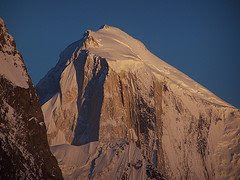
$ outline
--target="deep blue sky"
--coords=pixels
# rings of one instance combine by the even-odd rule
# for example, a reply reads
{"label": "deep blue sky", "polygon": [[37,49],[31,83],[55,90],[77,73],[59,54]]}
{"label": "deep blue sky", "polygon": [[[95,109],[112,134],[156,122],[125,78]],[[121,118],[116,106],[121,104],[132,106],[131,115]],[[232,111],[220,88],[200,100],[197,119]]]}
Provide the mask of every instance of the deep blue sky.
{"label": "deep blue sky", "polygon": [[97,0],[93,1],[87,0],[43,0],[39,1],[27,0],[0,0],[0,15],[5,21],[11,34],[14,36],[18,48],[22,53],[33,81],[36,84],[47,72],[52,67],[56,64],[60,52],[69,44],[81,38],[83,33],[88,29],[97,30],[101,25],[106,24],[118,27],[126,32],[142,41],[151,52],[188,75],[228,102],[240,108],[240,0],[177,0],[121,0],[117,1],[111,0]]}

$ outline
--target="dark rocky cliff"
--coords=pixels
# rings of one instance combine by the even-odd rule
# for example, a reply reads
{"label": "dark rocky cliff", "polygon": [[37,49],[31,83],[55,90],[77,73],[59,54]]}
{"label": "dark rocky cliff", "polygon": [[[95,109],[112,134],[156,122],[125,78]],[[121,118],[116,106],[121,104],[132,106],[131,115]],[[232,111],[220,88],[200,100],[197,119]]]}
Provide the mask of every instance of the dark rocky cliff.
{"label": "dark rocky cliff", "polygon": [[[3,21],[0,18],[0,67],[2,68],[0,72],[0,179],[62,179],[62,175],[55,158],[51,153],[48,145],[45,126],[42,113],[35,90],[26,70],[22,57],[16,49],[15,43],[12,37],[8,33]],[[14,78],[21,78],[26,81],[22,88],[14,82]],[[12,72],[4,71],[5,67],[13,67]],[[23,77],[13,77],[17,76],[16,72],[21,72]]]}

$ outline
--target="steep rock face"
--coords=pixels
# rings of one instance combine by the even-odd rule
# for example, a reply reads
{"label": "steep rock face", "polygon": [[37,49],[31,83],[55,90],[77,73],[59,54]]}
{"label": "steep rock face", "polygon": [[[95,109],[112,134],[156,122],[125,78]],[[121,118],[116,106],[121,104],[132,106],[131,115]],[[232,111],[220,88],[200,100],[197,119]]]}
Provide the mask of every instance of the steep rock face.
{"label": "steep rock face", "polygon": [[60,166],[66,179],[143,179],[178,179],[182,178],[191,179],[212,179],[239,178],[240,163],[239,148],[240,115],[239,110],[224,102],[206,89],[185,75],[156,57],[148,51],[142,43],[114,27],[105,26],[96,32],[88,31],[83,39],[72,44],[61,53],[59,62],[37,85],[48,133],[48,140],[52,147],[52,151],[57,158]]}
{"label": "steep rock face", "polygon": [[27,73],[23,60],[20,54],[16,49],[15,43],[12,37],[8,33],[4,23],[2,19],[0,19],[0,78],[0,179],[62,179],[61,172],[54,157],[51,153],[47,142],[46,129],[43,119],[41,108],[38,103],[36,92]]}

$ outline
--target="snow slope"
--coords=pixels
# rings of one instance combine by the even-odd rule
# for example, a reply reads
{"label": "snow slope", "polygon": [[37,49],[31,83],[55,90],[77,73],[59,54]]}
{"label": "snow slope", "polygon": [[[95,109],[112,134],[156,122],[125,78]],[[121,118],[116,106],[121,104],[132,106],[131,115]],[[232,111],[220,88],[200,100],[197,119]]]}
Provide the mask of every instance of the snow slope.
{"label": "snow slope", "polygon": [[[87,31],[82,39],[73,43],[61,53],[59,61],[37,85],[37,89],[41,103],[48,134],[48,141],[53,146],[52,150],[58,161],[66,179],[108,179],[112,177],[119,179],[182,179],[224,179],[229,178],[236,179],[240,178],[240,151],[239,147],[240,135],[240,114],[239,110],[225,102],[184,74],[155,56],[140,42],[117,28],[105,25],[97,32]],[[118,153],[114,155],[111,153],[117,149]],[[133,151],[136,156],[131,155]],[[140,172],[141,176],[137,177]]]}

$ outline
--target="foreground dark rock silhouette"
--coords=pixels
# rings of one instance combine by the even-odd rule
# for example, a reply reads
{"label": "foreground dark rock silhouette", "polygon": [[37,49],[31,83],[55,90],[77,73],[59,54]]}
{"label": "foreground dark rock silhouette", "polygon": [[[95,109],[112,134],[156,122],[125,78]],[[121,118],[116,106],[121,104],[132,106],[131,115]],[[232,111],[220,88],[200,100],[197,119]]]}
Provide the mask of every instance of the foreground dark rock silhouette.
{"label": "foreground dark rock silhouette", "polygon": [[51,153],[48,145],[45,126],[41,109],[39,104],[37,95],[27,71],[21,55],[17,50],[14,40],[8,33],[5,25],[2,19],[0,19],[0,179],[58,179],[62,179],[62,175],[55,158]]}

